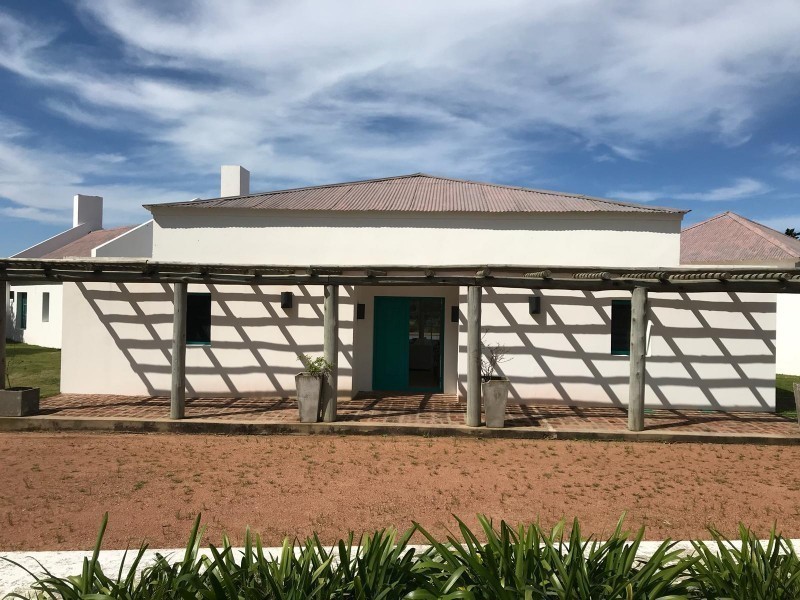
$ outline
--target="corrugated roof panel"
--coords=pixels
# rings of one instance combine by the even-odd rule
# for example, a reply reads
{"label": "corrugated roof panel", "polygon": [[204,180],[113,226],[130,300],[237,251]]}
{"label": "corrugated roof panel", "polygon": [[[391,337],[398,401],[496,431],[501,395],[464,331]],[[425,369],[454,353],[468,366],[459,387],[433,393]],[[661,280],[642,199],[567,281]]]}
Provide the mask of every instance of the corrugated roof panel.
{"label": "corrugated roof panel", "polygon": [[800,241],[753,221],[731,212],[726,212],[684,230],[681,234],[681,264],[731,264],[800,261]]}
{"label": "corrugated roof panel", "polygon": [[422,174],[278,191],[239,197],[223,198],[145,206],[149,208],[170,207],[257,209],[266,210],[431,212],[535,213],[540,212],[632,212],[682,214],[688,211],[625,203],[564,193],[438,177]]}

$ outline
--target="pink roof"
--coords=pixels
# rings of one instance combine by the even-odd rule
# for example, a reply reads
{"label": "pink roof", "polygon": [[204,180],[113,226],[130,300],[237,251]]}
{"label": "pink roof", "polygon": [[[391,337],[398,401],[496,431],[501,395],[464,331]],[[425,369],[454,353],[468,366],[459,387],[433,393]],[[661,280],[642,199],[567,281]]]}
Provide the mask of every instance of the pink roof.
{"label": "pink roof", "polygon": [[731,212],[726,212],[687,228],[681,232],[681,264],[764,264],[800,261],[800,241],[775,230]]}
{"label": "pink roof", "polygon": [[419,173],[403,176],[284,190],[243,196],[144,206],[149,209],[163,207],[224,208],[276,210],[355,211],[440,212],[525,213],[550,212],[623,212],[682,214],[687,211],[621,202],[580,195],[440,177]]}
{"label": "pink roof", "polygon": [[119,228],[97,230],[89,233],[67,244],[40,257],[44,259],[55,259],[85,257],[91,257],[91,253],[93,249],[111,240],[132,229],[134,226],[117,227]]}

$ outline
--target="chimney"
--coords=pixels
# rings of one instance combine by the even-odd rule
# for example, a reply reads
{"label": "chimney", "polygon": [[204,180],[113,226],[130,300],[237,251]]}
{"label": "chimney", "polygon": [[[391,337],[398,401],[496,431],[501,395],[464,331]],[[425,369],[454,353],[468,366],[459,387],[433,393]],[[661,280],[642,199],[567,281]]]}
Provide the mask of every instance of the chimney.
{"label": "chimney", "polygon": [[249,186],[250,180],[250,172],[242,166],[236,165],[223,165],[221,168],[221,197],[227,197],[248,195],[250,192]]}
{"label": "chimney", "polygon": [[73,213],[73,228],[83,224],[88,225],[91,231],[99,230],[103,228],[103,198],[99,196],[91,196],[79,194],[74,196]]}

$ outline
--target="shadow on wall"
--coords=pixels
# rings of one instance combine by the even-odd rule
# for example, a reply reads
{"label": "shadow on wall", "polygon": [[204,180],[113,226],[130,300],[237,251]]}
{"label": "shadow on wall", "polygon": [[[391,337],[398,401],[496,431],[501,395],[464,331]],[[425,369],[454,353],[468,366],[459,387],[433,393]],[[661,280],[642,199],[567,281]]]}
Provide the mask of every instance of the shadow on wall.
{"label": "shadow on wall", "polygon": [[[207,291],[212,296],[211,345],[187,346],[186,365],[186,388],[188,397],[219,396],[270,396],[289,397],[295,395],[294,376],[303,368],[298,356],[304,354],[321,355],[323,351],[323,308],[322,287],[316,295],[306,286],[227,286],[207,285],[205,290],[190,285],[190,292]],[[173,290],[170,284],[114,284],[113,289],[96,289],[77,282],[78,289],[100,323],[109,342],[121,352],[127,362],[128,372],[142,383],[150,396],[168,395],[170,387],[173,309]],[[352,345],[341,341],[341,331],[351,340],[352,322],[340,319],[339,364],[340,380],[349,381],[352,374]],[[293,288],[294,300],[292,309],[280,309],[280,293]],[[340,292],[340,317],[343,306],[352,302],[353,290],[347,285]],[[109,374],[108,393],[114,393],[115,382]],[[349,394],[351,390],[343,389],[340,393]]]}
{"label": "shadow on wall", "polygon": [[[775,296],[740,295],[729,293],[705,294],[651,294],[646,400],[647,406],[669,408],[746,408],[752,410],[774,410]],[[630,297],[620,294],[562,291],[535,292],[484,288],[482,320],[486,343],[498,343],[507,349],[509,360],[499,366],[499,371],[512,382],[510,401],[520,403],[555,403],[569,405],[627,405],[629,377],[629,357],[610,355],[611,299]],[[534,293],[542,295],[542,314],[528,314],[528,297]],[[459,395],[466,395],[466,372],[462,368],[459,377]],[[461,344],[458,353],[465,354],[467,348]],[[466,302],[466,295],[461,295],[462,307]],[[467,326],[462,313],[462,329]]]}
{"label": "shadow on wall", "polygon": [[16,310],[16,293],[15,296],[15,300],[10,300],[9,302],[6,320],[6,338],[12,341],[19,342],[23,342],[24,336],[24,331],[18,326],[18,322]]}

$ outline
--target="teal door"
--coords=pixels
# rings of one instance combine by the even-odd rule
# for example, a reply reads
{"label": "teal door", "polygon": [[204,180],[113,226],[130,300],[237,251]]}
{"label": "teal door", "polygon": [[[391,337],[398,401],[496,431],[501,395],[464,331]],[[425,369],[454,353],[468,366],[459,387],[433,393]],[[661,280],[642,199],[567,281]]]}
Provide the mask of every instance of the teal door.
{"label": "teal door", "polygon": [[420,391],[442,392],[444,298],[378,297],[374,305],[373,374],[373,391]]}

